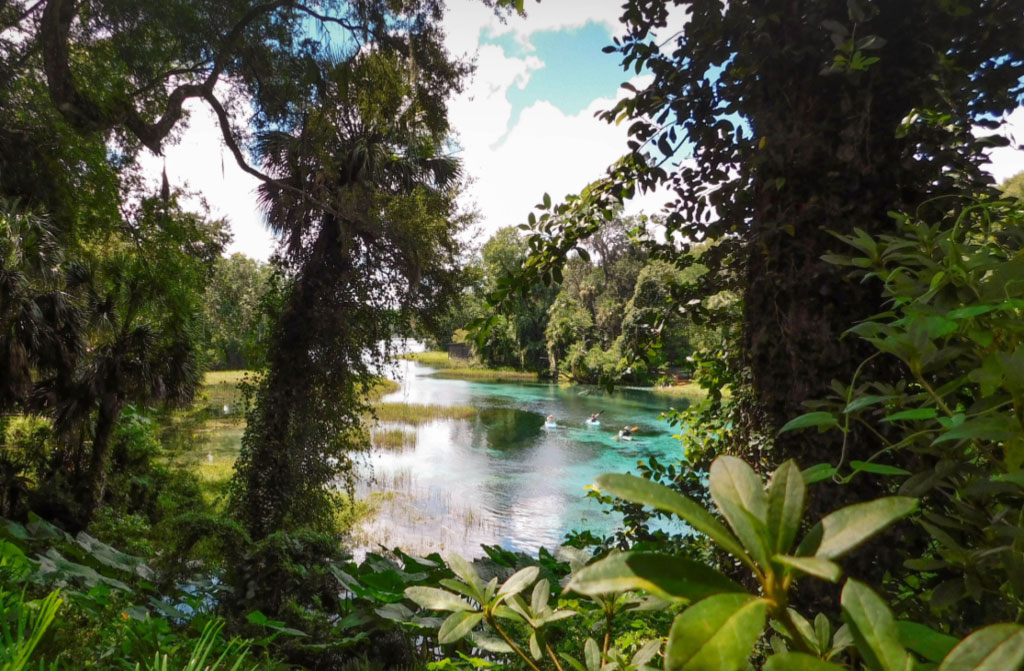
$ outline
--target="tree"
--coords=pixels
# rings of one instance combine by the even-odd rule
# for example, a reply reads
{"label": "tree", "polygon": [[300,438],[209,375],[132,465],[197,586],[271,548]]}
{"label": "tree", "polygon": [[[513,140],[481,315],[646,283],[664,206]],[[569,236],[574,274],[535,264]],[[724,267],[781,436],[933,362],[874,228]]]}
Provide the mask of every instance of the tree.
{"label": "tree", "polygon": [[[382,49],[355,53],[328,64],[318,78],[314,103],[295,131],[266,133],[259,148],[266,167],[276,178],[262,187],[260,195],[269,226],[283,239],[279,261],[289,274],[289,290],[269,343],[266,372],[256,392],[233,481],[231,508],[255,540],[298,526],[333,529],[332,482],[353,476],[354,452],[366,448],[360,427],[369,408],[364,398],[388,357],[391,334],[407,325],[414,314],[428,325],[458,291],[458,214],[454,201],[459,181],[459,165],[445,151],[448,130],[438,78],[445,73],[414,62],[406,51]],[[423,15],[423,31],[410,33],[409,40],[432,39],[430,15]]]}
{"label": "tree", "polygon": [[257,367],[262,360],[262,354],[271,326],[270,316],[265,310],[267,297],[281,290],[272,266],[247,257],[239,253],[217,260],[210,283],[206,289],[203,302],[205,328],[204,339],[204,355],[211,369],[249,369]]}
{"label": "tree", "polygon": [[[504,322],[502,331],[513,339],[515,353],[513,358],[497,357],[498,349],[484,347],[481,353],[485,360],[494,365],[511,365],[523,370],[539,370],[543,369],[542,359],[546,357],[545,330],[548,318],[548,310],[557,292],[557,287],[535,284],[515,297]],[[527,257],[528,247],[516,227],[510,226],[500,229],[482,246],[481,255],[484,274],[484,291],[489,294],[519,271]]]}
{"label": "tree", "polygon": [[1005,197],[1024,199],[1024,170],[1004,180],[1000,186],[1000,190]]}
{"label": "tree", "polygon": [[[650,253],[679,266],[694,262],[685,255],[694,244],[716,242],[700,259],[709,269],[696,289],[675,297],[685,305],[727,289],[743,297],[742,335],[730,362],[735,390],[750,389],[749,398],[740,393],[739,444],[752,461],[778,462],[794,453],[809,461],[831,457],[837,446],[790,435],[773,438],[777,429],[836,378],[847,380],[865,353],[858,344],[838,338],[854,322],[882,309],[878,297],[820,259],[834,247],[832,232],[886,231],[890,210],[957,206],[943,196],[992,192],[992,179],[982,171],[983,147],[1006,143],[1002,137],[975,137],[975,127],[991,128],[1022,100],[1024,17],[1015,3],[994,0],[972,3],[923,0],[900,3],[831,0],[827,2],[728,2],[697,0],[685,3],[686,24],[667,26],[669,2],[629,2],[622,16],[624,35],[605,50],[621,54],[623,67],[653,77],[602,115],[607,121],[629,122],[628,153],[600,180],[566,202],[542,209],[529,243],[538,259],[528,268],[527,281],[551,276],[572,250],[612,216],[621,199],[659,186],[668,190],[671,200],[665,209],[666,245],[649,240]],[[774,442],[779,449],[771,455],[761,449]],[[715,318],[704,306],[695,317]]]}

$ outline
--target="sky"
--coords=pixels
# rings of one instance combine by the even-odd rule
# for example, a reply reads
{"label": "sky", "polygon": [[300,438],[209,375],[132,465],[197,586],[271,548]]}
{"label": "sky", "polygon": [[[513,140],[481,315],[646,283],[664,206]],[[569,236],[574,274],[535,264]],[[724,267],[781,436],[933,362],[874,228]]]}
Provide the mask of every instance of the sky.
{"label": "sky", "polygon": [[[481,223],[470,235],[479,245],[500,227],[522,223],[546,191],[555,201],[603,175],[605,168],[625,152],[627,125],[617,126],[595,119],[594,113],[610,108],[623,91],[621,82],[644,83],[619,69],[617,56],[600,52],[616,33],[622,0],[552,0],[537,4],[528,1],[526,18],[511,16],[503,23],[480,0],[450,0],[444,22],[447,46],[452,53],[476,58],[476,72],[463,93],[449,101],[449,116],[465,171],[472,179],[463,204],[478,211]],[[267,259],[274,249],[274,238],[264,227],[253,194],[258,181],[242,172],[223,144],[214,117],[199,101],[190,101],[190,123],[178,144],[165,148],[165,158],[150,156],[143,165],[155,176],[165,167],[171,184],[194,192],[206,202],[213,215],[228,218],[235,239],[226,252],[239,252],[258,259]],[[990,170],[998,182],[1024,169],[1024,150],[1002,147],[990,152]],[[626,213],[658,211],[663,200],[655,194],[637,197],[627,205]],[[1005,122],[1017,145],[1024,143],[1024,108],[1017,109]]]}

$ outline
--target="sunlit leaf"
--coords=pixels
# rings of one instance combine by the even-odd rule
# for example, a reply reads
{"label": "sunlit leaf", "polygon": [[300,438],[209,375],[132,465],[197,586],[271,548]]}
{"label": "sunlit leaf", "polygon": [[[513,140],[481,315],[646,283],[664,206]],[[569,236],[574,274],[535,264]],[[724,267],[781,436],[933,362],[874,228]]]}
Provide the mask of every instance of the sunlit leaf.
{"label": "sunlit leaf", "polygon": [[822,538],[815,555],[829,559],[833,559],[841,556],[897,520],[913,513],[917,508],[917,499],[906,497],[887,497],[867,502],[848,506],[832,513],[821,520]]}
{"label": "sunlit leaf", "polygon": [[665,651],[665,671],[737,671],[743,667],[763,629],[765,624],[767,601],[747,594],[719,594],[708,598],[693,605],[676,617],[672,625]]}

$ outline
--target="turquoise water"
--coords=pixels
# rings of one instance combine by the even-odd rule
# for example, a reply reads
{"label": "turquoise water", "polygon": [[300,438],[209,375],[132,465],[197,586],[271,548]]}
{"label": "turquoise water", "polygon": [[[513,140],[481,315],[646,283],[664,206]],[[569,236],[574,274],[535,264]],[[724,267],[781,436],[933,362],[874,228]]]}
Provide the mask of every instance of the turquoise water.
{"label": "turquoise water", "polygon": [[[363,491],[389,492],[375,520],[364,527],[359,540],[365,547],[400,546],[407,551],[454,551],[469,556],[479,556],[484,543],[532,553],[558,545],[568,531],[586,529],[605,534],[615,528],[620,521],[603,513],[603,507],[585,496],[584,487],[602,473],[635,470],[636,462],[655,456],[660,460],[674,460],[682,455],[675,429],[658,415],[686,401],[657,396],[643,390],[618,390],[610,395],[598,389],[535,383],[469,381],[436,377],[433,370],[413,362],[403,362],[396,368],[402,387],[382,400],[414,404],[469,405],[481,410],[475,419],[439,421],[419,426],[415,448],[375,453],[366,468],[373,481]],[[632,442],[616,440],[616,433],[625,425],[639,427]],[[584,423],[592,413],[601,411],[601,424],[595,428]],[[558,426],[546,428],[544,418],[553,414]]]}

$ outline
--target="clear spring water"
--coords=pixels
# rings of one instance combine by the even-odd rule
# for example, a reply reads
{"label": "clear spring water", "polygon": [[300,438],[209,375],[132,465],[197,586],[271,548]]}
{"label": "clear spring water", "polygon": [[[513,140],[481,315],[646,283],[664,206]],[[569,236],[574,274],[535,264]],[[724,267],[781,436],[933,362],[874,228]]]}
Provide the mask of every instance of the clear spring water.
{"label": "clear spring water", "polygon": [[[390,491],[373,521],[365,525],[357,540],[365,549],[398,546],[409,552],[458,552],[467,556],[482,555],[481,544],[493,544],[534,554],[541,547],[557,546],[568,531],[586,529],[605,534],[620,523],[593,500],[586,498],[584,488],[602,473],[635,470],[636,462],[654,456],[666,462],[681,457],[680,442],[671,436],[678,432],[658,415],[686,401],[655,395],[647,391],[624,389],[609,394],[595,388],[538,383],[472,381],[437,377],[434,370],[413,362],[401,362],[396,366],[402,389],[383,398],[384,402],[473,406],[480,410],[475,420],[440,420],[419,426],[414,449],[375,452],[366,466],[370,482],[361,491]],[[631,443],[614,439],[624,425],[639,427]],[[600,427],[587,426],[585,419],[600,410]],[[544,419],[553,414],[558,427],[547,428]]]}

